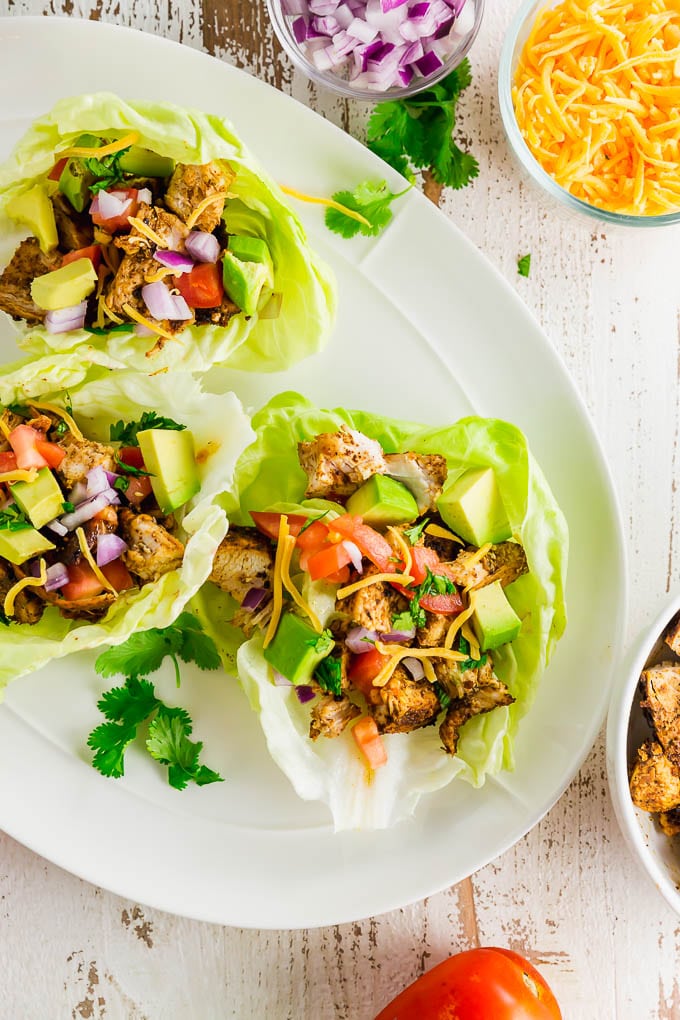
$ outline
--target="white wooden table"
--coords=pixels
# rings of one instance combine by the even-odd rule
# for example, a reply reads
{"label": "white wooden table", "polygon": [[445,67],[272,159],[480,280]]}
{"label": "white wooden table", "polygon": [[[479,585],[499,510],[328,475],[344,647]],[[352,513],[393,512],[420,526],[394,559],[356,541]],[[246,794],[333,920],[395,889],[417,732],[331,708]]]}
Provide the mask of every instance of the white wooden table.
{"label": "white wooden table", "polygon": [[[232,929],[178,919],[107,893],[70,876],[0,833],[0,1020],[222,1020],[304,1020],[367,1020],[402,986],[452,953],[477,945],[508,945],[537,963],[555,990],[566,1020],[680,1020],[680,923],[630,859],[614,819],[608,792],[602,736],[566,794],[540,824],[509,852],[461,884],[414,906],[372,919],[321,930],[274,933]],[[489,2],[485,24],[471,54],[475,80],[461,104],[459,127],[479,158],[482,172],[472,187],[442,196],[441,206],[500,269],[538,317],[572,373],[599,430],[619,492],[631,562],[630,641],[653,614],[663,595],[677,586],[680,563],[680,496],[675,480],[679,467],[678,230],[615,233],[584,219],[566,220],[550,215],[520,179],[506,147],[496,101],[496,70],[503,35],[517,0]],[[320,94],[294,72],[273,42],[262,0],[180,0],[176,5],[149,0],[0,0],[0,14],[62,14],[113,21],[170,37],[243,66],[309,104],[358,137],[363,139],[365,109]],[[531,278],[517,276],[517,256],[532,252]]]}

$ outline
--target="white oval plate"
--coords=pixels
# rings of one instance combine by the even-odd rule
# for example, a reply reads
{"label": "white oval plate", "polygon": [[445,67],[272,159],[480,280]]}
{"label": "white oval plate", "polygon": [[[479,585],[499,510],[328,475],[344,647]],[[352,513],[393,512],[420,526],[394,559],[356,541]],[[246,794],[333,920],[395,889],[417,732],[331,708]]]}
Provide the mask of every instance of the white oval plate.
{"label": "white oval plate", "polygon": [[[300,208],[315,247],[331,262],[339,278],[340,312],[336,333],[326,352],[274,377],[221,371],[210,376],[211,387],[231,387],[252,407],[283,389],[296,388],[321,405],[359,407],[440,425],[471,412],[507,418],[524,429],[568,519],[571,534],[569,626],[516,741],[517,769],[489,781],[480,791],[458,782],[422,801],[413,820],[386,832],[333,834],[325,808],[300,801],[268,757],[259,727],[235,681],[222,675],[187,672],[181,692],[173,692],[170,677],[161,677],[161,688],[189,708],[208,763],[228,778],[225,783],[177,794],[153,764],[133,752],[124,781],[102,779],[90,766],[85,737],[100,718],[94,703],[102,687],[87,656],[57,663],[11,687],[0,713],[0,824],[12,836],[70,871],[111,890],[161,909],[214,922],[260,928],[291,928],[343,922],[393,909],[454,884],[507,849],[540,819],[561,795],[589,751],[604,717],[625,614],[625,566],[620,520],[608,471],[583,405],[557,355],[518,297],[467,239],[415,190],[397,204],[394,221],[380,237],[349,242],[326,231],[318,208]],[[0,116],[0,155],[6,154],[29,122],[62,96],[107,88],[129,97],[172,101],[228,117],[262,162],[281,182],[320,196],[386,175],[396,191],[401,180],[362,146],[298,103],[224,63],[152,36],[101,24],[70,19],[0,19],[0,94],[13,97]],[[17,356],[7,323],[0,326],[0,355],[6,360]]]}

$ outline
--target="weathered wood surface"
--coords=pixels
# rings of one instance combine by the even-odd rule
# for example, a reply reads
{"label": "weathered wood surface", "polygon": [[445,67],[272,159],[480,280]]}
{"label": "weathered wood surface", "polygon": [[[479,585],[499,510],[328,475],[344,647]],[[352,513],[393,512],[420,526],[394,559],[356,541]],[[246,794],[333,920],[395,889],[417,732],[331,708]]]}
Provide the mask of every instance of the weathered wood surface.
{"label": "weathered wood surface", "polygon": [[[560,998],[566,1020],[680,1020],[680,923],[632,863],[612,815],[601,737],[576,779],[547,817],[508,853],[455,888],[410,907],[373,919],[310,932],[279,933],[242,931],[178,919],[113,896],[72,877],[0,834],[0,1020],[118,1020],[217,1020],[223,1018],[289,1020],[366,1020],[405,983],[453,952],[480,944],[510,946],[539,963]],[[481,161],[480,179],[462,192],[442,195],[441,205],[520,292],[562,354],[599,429],[620,496],[631,559],[630,640],[653,614],[660,598],[678,584],[678,345],[677,230],[641,234],[600,230],[588,222],[551,216],[517,174],[504,141],[496,100],[496,69],[503,33],[517,4],[514,0],[489,2],[485,25],[473,51],[474,82],[461,105],[460,128]],[[0,14],[63,14],[116,22],[170,37],[240,65],[297,97],[362,139],[365,109],[322,94],[293,71],[272,37],[262,0],[182,0],[176,5],[153,0],[0,0]],[[533,253],[530,279],[516,276],[517,256]]]}

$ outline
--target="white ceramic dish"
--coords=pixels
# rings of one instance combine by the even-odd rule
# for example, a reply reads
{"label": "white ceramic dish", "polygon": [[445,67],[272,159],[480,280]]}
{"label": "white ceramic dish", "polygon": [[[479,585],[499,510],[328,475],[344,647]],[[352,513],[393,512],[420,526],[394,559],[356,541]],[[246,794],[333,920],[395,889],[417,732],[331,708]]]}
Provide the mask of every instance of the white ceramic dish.
{"label": "white ceramic dish", "polygon": [[[608,470],[585,410],[558,356],[514,292],[453,225],[415,190],[398,203],[393,223],[380,237],[349,242],[326,231],[318,208],[299,208],[314,244],[337,271],[341,309],[335,337],[325,353],[275,377],[224,371],[210,376],[212,388],[231,387],[252,407],[283,389],[296,388],[322,406],[355,406],[433,423],[446,423],[472,411],[507,418],[524,429],[570,523],[571,549],[568,589],[570,624],[516,741],[516,770],[489,781],[480,791],[458,782],[422,801],[412,821],[385,832],[333,834],[325,809],[299,800],[268,757],[259,727],[234,679],[188,671],[179,696],[168,675],[159,686],[190,710],[209,764],[228,778],[226,783],[178,794],[169,788],[153,763],[132,753],[124,781],[105,780],[91,768],[84,738],[100,718],[95,706],[102,685],[87,656],[54,665],[10,687],[0,714],[0,826],[31,848],[90,881],[161,909],[216,922],[262,928],[289,928],[338,923],[393,909],[457,882],[511,846],[555,803],[587,755],[605,715],[625,615],[626,575],[620,521]],[[14,100],[0,115],[0,154],[6,153],[31,120],[63,95],[108,88],[129,96],[168,100],[228,116],[259,158],[283,182],[319,196],[385,175],[397,191],[399,178],[366,149],[306,108],[230,66],[149,35],[76,19],[0,19],[0,90]],[[0,356],[16,357],[10,328],[0,324]],[[582,594],[598,590],[596,603]]]}
{"label": "white ceramic dish", "polygon": [[607,768],[611,792],[617,818],[623,834],[634,857],[672,908],[680,915],[680,836],[670,839],[661,832],[652,815],[637,808],[632,801],[629,788],[629,769],[634,764],[637,748],[653,733],[640,708],[638,684],[641,673],[647,664],[675,658],[663,641],[663,637],[670,623],[680,610],[680,592],[670,602],[666,602],[651,626],[646,629],[628,655],[622,667],[622,681],[615,690],[607,722]]}

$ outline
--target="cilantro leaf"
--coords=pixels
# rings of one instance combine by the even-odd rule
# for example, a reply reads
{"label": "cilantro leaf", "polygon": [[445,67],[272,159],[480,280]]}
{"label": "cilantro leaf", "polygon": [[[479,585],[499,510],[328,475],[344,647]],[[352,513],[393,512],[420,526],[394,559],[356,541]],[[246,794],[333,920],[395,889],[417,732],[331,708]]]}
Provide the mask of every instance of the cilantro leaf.
{"label": "cilantro leaf", "polygon": [[321,514],[317,516],[312,516],[308,517],[304,524],[302,525],[298,534],[302,534],[306,530],[314,523],[323,519],[330,513],[330,509],[325,511]]}
{"label": "cilantro leaf", "polygon": [[409,612],[416,627],[423,627],[426,623],[425,611],[420,604],[420,599],[428,595],[437,595],[454,593],[456,589],[455,584],[447,576],[434,574],[427,567],[425,580],[415,589],[414,596],[409,605]]}
{"label": "cilantro leaf", "polygon": [[120,442],[123,446],[138,446],[137,432],[150,429],[185,430],[186,426],[175,421],[169,417],[157,415],[155,411],[144,411],[139,421],[127,423],[121,420],[110,426],[110,441]]}
{"label": "cilantro leaf", "polygon": [[108,720],[120,723],[126,727],[136,726],[142,722],[161,704],[155,697],[153,685],[146,679],[128,677],[124,686],[111,689],[103,694],[97,704],[98,708]]}
{"label": "cilantro leaf", "polygon": [[74,512],[75,508],[75,504],[69,501],[62,501],[62,507],[65,513],[70,513]]}
{"label": "cilantro leaf", "polygon": [[392,617],[392,630],[397,632],[402,631],[409,631],[413,625],[413,619],[411,613],[407,610]]}
{"label": "cilantro leaf", "polygon": [[326,629],[322,633],[317,639],[309,642],[317,653],[321,654],[326,653],[330,653],[335,644],[335,640],[330,630]]}
{"label": "cilantro leaf", "polygon": [[0,530],[14,532],[32,528],[32,525],[22,510],[15,504],[10,504],[0,511]]}
{"label": "cilantro leaf", "polygon": [[122,323],[120,324],[112,324],[108,327],[84,326],[85,331],[97,336],[106,336],[112,333],[132,333],[135,326],[128,323]]}
{"label": "cilantro leaf", "polygon": [[182,632],[182,642],[176,654],[185,662],[193,662],[203,670],[217,670],[221,663],[220,657],[212,638],[205,634],[198,619],[186,612],[181,614],[174,626],[179,626]]}
{"label": "cilantro leaf", "polygon": [[340,658],[329,656],[318,665],[314,673],[314,677],[324,691],[339,697],[342,693],[342,667]]}
{"label": "cilantro leaf", "polygon": [[12,621],[8,618],[3,609],[0,606],[0,625],[3,625],[9,627]]}
{"label": "cilantro leaf", "polygon": [[438,681],[433,684],[433,689],[439,700],[442,709],[446,709],[450,704],[452,699],[441,683]]}
{"label": "cilantro leaf", "polygon": [[115,153],[106,155],[100,159],[96,157],[86,157],[82,160],[85,167],[96,179],[90,187],[90,191],[93,195],[102,190],[114,187],[124,181],[124,174],[119,165],[120,158],[129,150],[129,146]]}
{"label": "cilantro leaf", "polygon": [[414,170],[430,168],[435,182],[458,189],[466,185],[478,175],[479,167],[475,157],[459,147],[453,139],[457,103],[461,93],[471,83],[471,70],[469,62],[466,58],[456,69],[435,86],[406,99],[379,104],[371,114],[367,128],[367,141],[368,147],[406,177],[413,181]]}
{"label": "cilantro leaf", "polygon": [[339,191],[332,196],[333,200],[348,209],[355,211],[368,220],[369,224],[362,223],[350,217],[340,210],[332,207],[326,208],[325,221],[327,228],[349,239],[359,233],[365,236],[377,236],[392,219],[391,203],[406,192],[392,193],[384,180],[380,182],[363,181],[353,191]]}
{"label": "cilantro leaf", "polygon": [[519,275],[525,277],[529,277],[531,264],[531,254],[528,253],[518,258],[517,265],[517,270]]}
{"label": "cilantro leaf", "polygon": [[130,743],[135,739],[137,731],[136,726],[126,726],[121,723],[109,721],[101,724],[90,733],[87,741],[88,745],[95,753],[92,763],[94,767],[104,775],[116,778],[124,776],[124,754]]}
{"label": "cilantro leaf", "polygon": [[[463,671],[482,668],[487,663],[488,655],[484,652],[478,660],[474,660],[469,658],[459,663],[459,668]],[[470,649],[469,642],[461,634],[459,637],[458,651],[464,655],[469,655]]]}
{"label": "cilantro leaf", "polygon": [[110,648],[99,656],[95,663],[95,670],[105,677],[121,674],[130,678],[138,678],[156,672],[167,655],[173,660],[179,687],[179,671],[178,658],[185,662],[193,662],[202,670],[213,670],[219,668],[220,660],[213,639],[203,632],[199,620],[186,610],[167,628],[152,628],[146,631],[134,633],[122,644]]}
{"label": "cilantro leaf", "polygon": [[7,405],[6,409],[12,413],[22,418],[27,419],[33,417],[33,413],[27,405],[15,402]]}
{"label": "cilantro leaf", "polygon": [[415,546],[419,540],[425,528],[429,522],[429,518],[426,517],[419,523],[409,529],[405,529],[403,533],[411,545]]}
{"label": "cilantro leaf", "polygon": [[161,763],[168,766],[168,780],[170,785],[179,790],[184,790],[190,781],[198,781],[200,785],[223,780],[221,776],[199,763],[199,756],[204,744],[188,739],[193,730],[191,720],[186,711],[180,708],[172,708],[162,705],[149,727],[149,734],[146,744],[147,749],[152,757]]}
{"label": "cilantro leaf", "polygon": [[124,472],[124,473],[134,477],[155,477],[152,473],[129,464],[123,461],[116,455],[114,459],[116,463]]}

